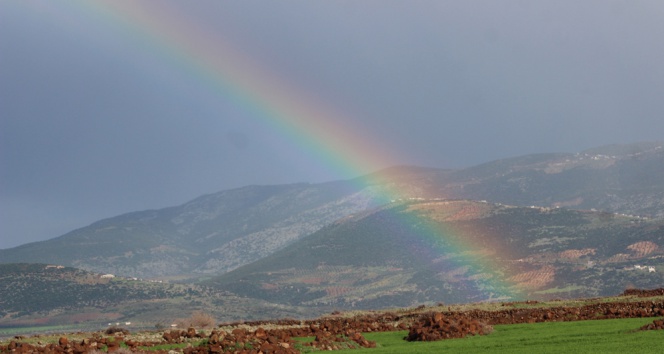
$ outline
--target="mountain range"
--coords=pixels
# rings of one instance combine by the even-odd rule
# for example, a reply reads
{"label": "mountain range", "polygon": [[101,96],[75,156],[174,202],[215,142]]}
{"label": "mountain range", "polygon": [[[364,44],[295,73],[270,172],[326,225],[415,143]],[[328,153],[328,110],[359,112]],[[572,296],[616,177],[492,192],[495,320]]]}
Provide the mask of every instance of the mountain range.
{"label": "mountain range", "polygon": [[[456,303],[604,296],[619,293],[630,287],[651,288],[664,286],[664,143],[607,146],[576,153],[527,155],[456,170],[403,166],[391,168],[352,180],[323,183],[244,187],[202,196],[180,206],[135,212],[105,219],[52,239],[0,251],[2,294],[3,322],[56,313],[69,319],[84,308],[96,318],[162,320],[178,316],[173,306],[212,311],[219,319],[236,320],[284,315],[313,316],[338,309],[373,309],[441,302]],[[118,276],[117,280],[98,280],[106,272]],[[58,265],[58,278],[46,264]],[[74,298],[66,296],[74,287],[80,296]],[[162,286],[141,279],[165,280]],[[37,294],[54,297],[35,301]],[[115,295],[96,297],[103,290]]]}
{"label": "mountain range", "polygon": [[0,263],[30,262],[60,264],[97,272],[145,278],[156,277],[194,278],[224,273],[266,257],[342,218],[371,210],[387,202],[385,189],[398,190],[403,198],[433,198],[478,200],[521,206],[559,207],[660,218],[664,215],[664,143],[641,143],[630,145],[612,145],[576,153],[538,154],[500,160],[460,170],[449,170],[415,167],[395,167],[353,180],[314,184],[301,184],[266,186],[249,186],[202,196],[180,206],[130,213],[102,220],[55,238],[0,251]]}
{"label": "mountain range", "polygon": [[616,295],[630,287],[646,288],[664,285],[664,220],[618,215],[611,213],[540,207],[521,207],[465,200],[442,200],[434,199],[397,202],[337,222],[263,259],[207,281],[209,286],[225,289],[235,294],[293,306],[307,306],[315,308],[372,309],[413,306],[425,303],[462,303],[487,301],[542,300]]}

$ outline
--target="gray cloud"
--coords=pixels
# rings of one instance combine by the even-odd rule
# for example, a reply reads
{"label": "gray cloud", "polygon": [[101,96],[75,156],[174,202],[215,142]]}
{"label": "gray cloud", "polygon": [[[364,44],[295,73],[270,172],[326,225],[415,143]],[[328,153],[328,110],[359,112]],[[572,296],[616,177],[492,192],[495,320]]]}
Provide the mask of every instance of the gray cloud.
{"label": "gray cloud", "polygon": [[[223,2],[169,3],[210,33],[210,38],[223,38],[257,62],[308,94],[342,112],[340,123],[380,141],[396,143],[405,163],[442,167],[458,167],[521,154],[556,151],[577,151],[598,145],[660,139],[664,126],[664,41],[664,5],[659,1],[447,1]],[[129,30],[68,3],[67,11],[16,2],[0,3],[0,248],[55,236],[98,219],[129,211],[175,205],[202,194],[253,183],[272,184],[302,181],[317,182],[345,177],[309,155],[295,142],[269,127],[243,105],[206,85]]]}

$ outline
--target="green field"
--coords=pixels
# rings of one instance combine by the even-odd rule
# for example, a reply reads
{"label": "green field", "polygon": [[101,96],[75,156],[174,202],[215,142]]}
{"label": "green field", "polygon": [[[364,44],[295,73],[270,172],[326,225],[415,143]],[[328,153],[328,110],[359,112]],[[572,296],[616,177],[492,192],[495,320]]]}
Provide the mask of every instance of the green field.
{"label": "green field", "polygon": [[[489,335],[432,342],[407,342],[402,339],[408,331],[373,333],[366,333],[365,338],[377,342],[377,348],[359,350],[375,354],[388,353],[392,354],[411,353],[549,353],[664,353],[664,331],[636,331],[639,327],[652,322],[654,318],[602,320],[569,322],[551,322],[543,323],[494,326],[495,331]],[[357,350],[347,350],[340,352],[357,353]]]}

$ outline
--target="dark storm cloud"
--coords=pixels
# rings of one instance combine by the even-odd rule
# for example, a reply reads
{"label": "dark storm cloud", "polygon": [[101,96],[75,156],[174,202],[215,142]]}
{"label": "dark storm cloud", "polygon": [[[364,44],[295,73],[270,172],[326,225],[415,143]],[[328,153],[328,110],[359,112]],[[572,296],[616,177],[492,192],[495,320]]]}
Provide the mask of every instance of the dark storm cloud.
{"label": "dark storm cloud", "polygon": [[[659,1],[444,1],[229,2],[205,1],[193,3],[170,3],[204,29],[225,40],[295,86],[345,113],[342,124],[396,145],[410,158],[402,163],[446,167],[466,166],[504,157],[539,152],[576,151],[603,144],[662,139],[664,104],[664,5]],[[340,177],[298,155],[298,146],[266,126],[242,106],[178,68],[177,61],[155,52],[141,36],[105,19],[82,12],[44,9],[38,2],[2,2],[0,12],[0,248],[56,236],[96,220],[124,212],[175,205],[202,194],[254,183],[269,184],[336,179]]]}

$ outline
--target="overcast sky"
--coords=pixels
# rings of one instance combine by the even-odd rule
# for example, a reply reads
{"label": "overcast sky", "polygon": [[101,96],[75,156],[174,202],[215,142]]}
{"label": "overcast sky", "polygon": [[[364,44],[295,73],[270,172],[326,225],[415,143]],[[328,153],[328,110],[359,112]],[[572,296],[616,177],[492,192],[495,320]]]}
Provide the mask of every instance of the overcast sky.
{"label": "overcast sky", "polygon": [[[217,87],[219,79],[207,79],[205,70],[192,70],[200,48],[232,49],[283,85],[295,98],[314,102],[339,114],[334,123],[390,152],[394,163],[455,169],[505,157],[542,152],[572,152],[607,144],[662,140],[664,120],[664,2],[592,0],[512,1],[203,1],[192,2],[142,1],[144,17],[131,17],[105,9],[100,2],[0,1],[0,249],[55,237],[98,220],[127,212],[178,205],[203,194],[253,184],[312,183],[349,178],[360,169],[340,171],[317,159],[295,138],[276,129],[251,106],[261,106],[260,95],[251,103]],[[145,19],[164,20],[171,12],[174,31],[161,37]],[[167,43],[171,40],[193,45],[193,52]],[[247,70],[229,63],[226,70]]]}

